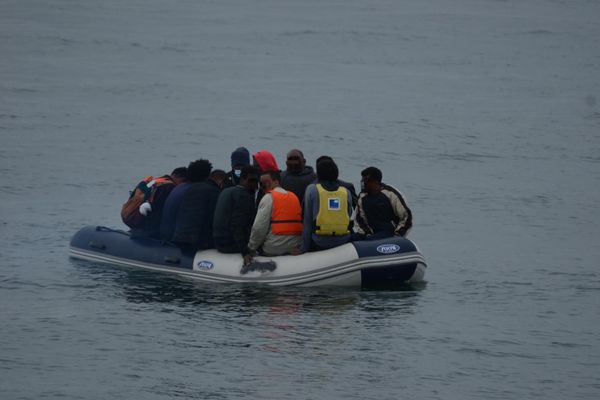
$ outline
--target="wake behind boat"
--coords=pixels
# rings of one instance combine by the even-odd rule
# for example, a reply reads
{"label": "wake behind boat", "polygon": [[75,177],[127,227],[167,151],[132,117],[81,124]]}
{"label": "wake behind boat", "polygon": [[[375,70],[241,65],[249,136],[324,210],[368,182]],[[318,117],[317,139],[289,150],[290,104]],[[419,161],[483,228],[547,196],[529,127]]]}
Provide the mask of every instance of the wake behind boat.
{"label": "wake behind boat", "polygon": [[255,262],[244,269],[242,255],[220,253],[214,249],[199,251],[194,254],[187,254],[173,244],[155,239],[132,237],[128,232],[97,226],[86,226],[76,233],[70,241],[70,257],[112,265],[145,269],[176,274],[205,282],[222,283],[255,283],[276,286],[306,286],[385,287],[397,286],[405,283],[422,281],[426,268],[425,260],[414,243],[408,239],[397,236],[380,240],[351,242],[332,249],[306,253],[297,256],[255,257]]}

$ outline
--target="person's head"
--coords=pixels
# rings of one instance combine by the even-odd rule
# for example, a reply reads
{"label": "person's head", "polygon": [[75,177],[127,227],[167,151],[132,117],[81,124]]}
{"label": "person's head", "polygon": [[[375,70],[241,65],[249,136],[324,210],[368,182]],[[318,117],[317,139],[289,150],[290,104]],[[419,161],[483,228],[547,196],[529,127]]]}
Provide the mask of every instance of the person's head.
{"label": "person's head", "polygon": [[322,161],[326,160],[330,160],[333,161],[332,157],[326,155],[322,155],[316,159],[316,164],[318,164]]}
{"label": "person's head", "polygon": [[187,176],[188,172],[187,171],[187,167],[179,167],[174,169],[170,175],[175,184],[179,184],[187,181],[188,180]]}
{"label": "person's head", "polygon": [[191,182],[200,182],[207,179],[209,176],[212,168],[212,164],[208,160],[204,159],[199,159],[192,162],[188,165],[188,180]]}
{"label": "person's head", "polygon": [[327,159],[322,159],[318,162],[316,166],[317,171],[317,180],[321,182],[322,181],[329,181],[333,182],[337,180],[339,172],[337,166],[334,161],[330,158],[325,158]]}
{"label": "person's head", "polygon": [[377,192],[380,189],[382,180],[382,171],[375,167],[369,167],[361,171],[361,189],[369,193]]}
{"label": "person's head", "polygon": [[216,183],[219,186],[220,190],[223,186],[223,185],[227,178],[227,173],[223,170],[219,169],[215,169],[210,173],[209,178],[211,180]]}
{"label": "person's head", "polygon": [[269,171],[261,174],[260,179],[260,183],[261,187],[264,192],[268,192],[274,189],[279,186],[281,177],[279,171]]}
{"label": "person's head", "polygon": [[231,166],[234,173],[238,178],[242,168],[249,165],[250,165],[250,154],[248,150],[244,147],[239,147],[233,151],[231,155]]}
{"label": "person's head", "polygon": [[240,185],[246,189],[250,191],[254,191],[257,189],[259,180],[259,173],[258,169],[252,166],[246,166],[241,169],[240,181]]}
{"label": "person's head", "polygon": [[304,168],[306,164],[306,161],[302,152],[297,149],[293,149],[288,152],[286,157],[286,161],[287,171],[291,173],[301,173]]}

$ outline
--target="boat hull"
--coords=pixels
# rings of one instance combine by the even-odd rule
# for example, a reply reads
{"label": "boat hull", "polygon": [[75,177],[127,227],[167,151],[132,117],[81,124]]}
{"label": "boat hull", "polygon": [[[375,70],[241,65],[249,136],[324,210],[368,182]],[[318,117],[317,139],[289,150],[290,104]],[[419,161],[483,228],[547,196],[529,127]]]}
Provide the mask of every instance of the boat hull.
{"label": "boat hull", "polygon": [[274,271],[252,271],[245,274],[240,273],[244,261],[240,254],[222,254],[214,250],[206,250],[191,254],[187,254],[173,244],[153,239],[131,237],[128,233],[103,227],[89,226],[83,228],[74,235],[70,244],[70,257],[110,265],[143,269],[175,274],[200,281],[216,283],[252,283],[276,286],[321,286],[370,287],[395,286],[411,282],[419,282],[423,280],[426,267],[425,260],[411,240],[397,237],[374,241],[365,241],[350,243],[328,250],[303,254],[298,256],[256,257],[259,262],[271,261],[277,265]]}

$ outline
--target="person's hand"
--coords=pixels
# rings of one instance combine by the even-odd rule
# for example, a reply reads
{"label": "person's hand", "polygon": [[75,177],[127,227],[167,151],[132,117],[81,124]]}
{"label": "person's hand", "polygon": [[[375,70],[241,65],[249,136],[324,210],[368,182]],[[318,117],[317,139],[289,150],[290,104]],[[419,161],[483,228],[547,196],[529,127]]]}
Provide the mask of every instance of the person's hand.
{"label": "person's hand", "polygon": [[291,255],[296,256],[302,254],[302,251],[300,247],[295,247],[291,249],[290,252]]}
{"label": "person's hand", "polygon": [[240,271],[240,274],[244,275],[245,274],[249,271],[251,267],[250,265],[253,259],[252,255],[251,254],[247,254],[243,256],[243,261],[244,259],[243,265]]}
{"label": "person's hand", "polygon": [[139,210],[140,214],[144,216],[147,216],[152,210],[151,204],[147,202],[145,202],[140,205]]}

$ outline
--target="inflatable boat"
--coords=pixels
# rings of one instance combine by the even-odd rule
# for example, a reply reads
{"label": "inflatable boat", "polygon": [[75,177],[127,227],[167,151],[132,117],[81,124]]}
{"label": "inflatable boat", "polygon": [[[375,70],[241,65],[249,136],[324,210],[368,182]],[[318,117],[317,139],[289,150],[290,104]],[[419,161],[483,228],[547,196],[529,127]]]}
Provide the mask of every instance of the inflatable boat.
{"label": "inflatable boat", "polygon": [[361,241],[349,243],[332,249],[292,256],[265,257],[257,256],[252,264],[246,267],[240,254],[225,254],[212,250],[199,251],[194,254],[188,254],[171,243],[153,239],[132,237],[129,233],[100,226],[87,226],[78,231],[70,241],[70,257],[112,265],[145,269],[176,274],[205,282],[220,283],[254,283],[278,286],[308,286],[391,287],[423,280],[426,267],[425,260],[414,243],[408,239],[396,237],[373,241]]}

